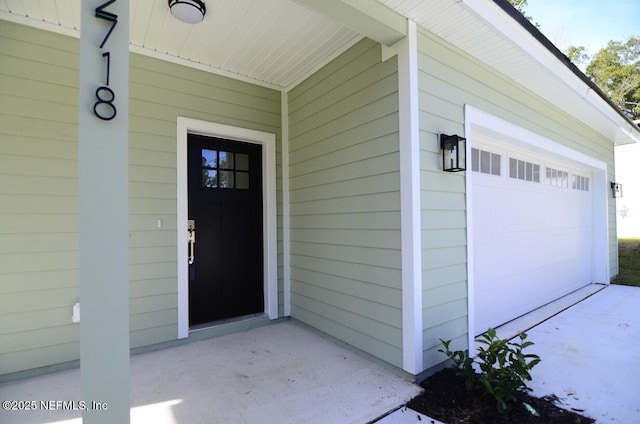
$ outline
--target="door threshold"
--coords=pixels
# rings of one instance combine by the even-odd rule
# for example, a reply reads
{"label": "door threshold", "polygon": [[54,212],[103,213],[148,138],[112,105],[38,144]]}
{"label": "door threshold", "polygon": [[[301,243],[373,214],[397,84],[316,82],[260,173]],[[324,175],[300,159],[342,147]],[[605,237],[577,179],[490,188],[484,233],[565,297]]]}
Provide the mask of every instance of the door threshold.
{"label": "door threshold", "polygon": [[269,324],[271,321],[266,313],[259,313],[230,318],[192,326],[189,330],[189,339],[203,339],[212,337],[216,337],[263,326]]}
{"label": "door threshold", "polygon": [[189,333],[200,331],[206,329],[217,327],[236,322],[262,318],[268,316],[263,312],[252,314],[242,316],[234,317],[216,321],[200,324],[190,327]]}

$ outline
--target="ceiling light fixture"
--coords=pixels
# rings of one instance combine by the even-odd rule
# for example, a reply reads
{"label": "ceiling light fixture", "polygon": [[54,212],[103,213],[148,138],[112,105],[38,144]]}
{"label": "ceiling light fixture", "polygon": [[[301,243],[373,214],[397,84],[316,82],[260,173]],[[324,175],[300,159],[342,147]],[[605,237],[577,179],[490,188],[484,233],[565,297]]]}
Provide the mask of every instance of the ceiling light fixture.
{"label": "ceiling light fixture", "polygon": [[168,4],[172,15],[182,22],[193,24],[201,22],[204,18],[206,11],[206,9],[203,1],[199,0],[168,0]]}

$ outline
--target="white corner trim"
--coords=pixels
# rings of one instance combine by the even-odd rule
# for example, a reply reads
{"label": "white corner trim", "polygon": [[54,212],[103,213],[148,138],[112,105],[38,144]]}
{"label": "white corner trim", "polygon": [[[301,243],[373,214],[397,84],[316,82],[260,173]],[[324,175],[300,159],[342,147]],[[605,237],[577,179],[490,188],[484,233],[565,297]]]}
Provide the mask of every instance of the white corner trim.
{"label": "white corner trim", "polygon": [[281,162],[282,174],[282,196],[283,242],[283,286],[284,316],[291,316],[290,288],[291,284],[290,277],[291,272],[290,267],[290,204],[289,181],[289,133],[288,129],[289,125],[288,116],[288,93],[282,90],[281,95],[281,104],[282,134],[281,146],[282,152]]}
{"label": "white corner trim", "polygon": [[415,23],[408,20],[408,36],[393,47],[398,53],[399,115],[401,207],[402,286],[403,360],[403,370],[416,375],[423,370],[422,284],[420,186],[419,139],[417,32]]}
{"label": "white corner trim", "polygon": [[[473,209],[472,205],[473,193],[473,172],[467,169],[465,181],[466,225],[466,236],[467,242],[466,246],[467,264],[467,281],[468,329],[467,333],[468,343],[468,352],[471,353],[475,345],[474,327],[475,329],[475,282],[474,271],[475,267],[473,251],[474,240],[473,221]],[[473,119],[478,119],[474,114],[476,110],[465,104],[465,136],[467,140],[465,158],[471,158],[471,152],[473,140],[472,125]]]}
{"label": "white corner trim", "polygon": [[[467,157],[471,158],[471,150],[475,142],[474,136],[483,128],[503,135],[510,140],[516,141],[524,146],[537,151],[541,150],[574,162],[578,162],[591,169],[591,176],[593,183],[593,194],[592,198],[593,210],[592,226],[593,230],[593,244],[592,278],[597,282],[608,284],[610,279],[609,254],[609,234],[608,213],[609,192],[607,186],[608,167],[606,163],[593,157],[577,151],[541,135],[469,105],[465,103],[465,136],[467,140]],[[474,345],[475,324],[474,319],[475,308],[474,301],[475,282],[474,278],[473,237],[474,232],[473,223],[473,212],[472,192],[473,172],[468,171],[466,181],[467,226],[468,308],[468,339],[470,350]]]}
{"label": "white corner trim", "polygon": [[264,259],[264,287],[265,311],[271,319],[276,319],[278,315],[277,270],[277,226],[276,203],[276,163],[275,134],[182,117],[177,117],[177,155],[177,239],[178,297],[178,338],[187,338],[189,333],[188,291],[187,238],[188,203],[187,156],[187,140],[188,134],[199,134],[258,144],[262,145],[263,175],[263,225]]}

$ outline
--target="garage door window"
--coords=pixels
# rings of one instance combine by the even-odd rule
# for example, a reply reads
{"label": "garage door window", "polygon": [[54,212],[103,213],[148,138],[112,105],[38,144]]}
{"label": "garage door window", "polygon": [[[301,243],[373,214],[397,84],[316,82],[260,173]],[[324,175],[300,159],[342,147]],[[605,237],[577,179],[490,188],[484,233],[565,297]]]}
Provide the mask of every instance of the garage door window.
{"label": "garage door window", "polygon": [[[546,181],[547,185],[563,188],[569,188],[569,176],[568,172],[548,167],[546,169]],[[574,180],[574,186],[575,184],[575,178]]]}
{"label": "garage door window", "polygon": [[572,188],[578,190],[585,191],[589,191],[589,178],[578,175],[573,175],[573,177]]}
{"label": "garage door window", "polygon": [[510,158],[510,167],[509,172],[510,178],[539,183],[540,181],[540,166],[541,165],[513,158]]}
{"label": "garage door window", "polygon": [[472,171],[492,175],[501,176],[501,155],[478,149],[472,147]]}

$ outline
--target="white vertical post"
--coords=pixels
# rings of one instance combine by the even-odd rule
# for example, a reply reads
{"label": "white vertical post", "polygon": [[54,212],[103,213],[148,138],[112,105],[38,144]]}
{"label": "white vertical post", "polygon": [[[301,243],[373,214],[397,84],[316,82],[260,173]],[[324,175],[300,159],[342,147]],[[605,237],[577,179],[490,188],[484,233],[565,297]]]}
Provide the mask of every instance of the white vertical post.
{"label": "white vertical post", "polygon": [[282,205],[283,227],[283,286],[284,316],[291,316],[291,305],[290,296],[291,292],[290,285],[291,281],[290,256],[290,204],[289,181],[289,138],[288,101],[288,93],[283,90],[281,94],[281,106],[282,140],[281,144],[282,152],[281,162],[282,176]]}
{"label": "white vertical post", "polygon": [[82,0],[81,5],[79,104],[79,264],[81,317],[80,331],[81,390],[85,408],[82,414],[84,423],[128,423],[130,419],[128,234],[128,167],[129,1]]}
{"label": "white vertical post", "polygon": [[407,38],[398,43],[399,114],[401,202],[402,283],[403,333],[403,369],[415,375],[423,370],[422,282],[421,245],[420,175],[418,80],[417,43],[417,31],[416,24],[409,20]]}

